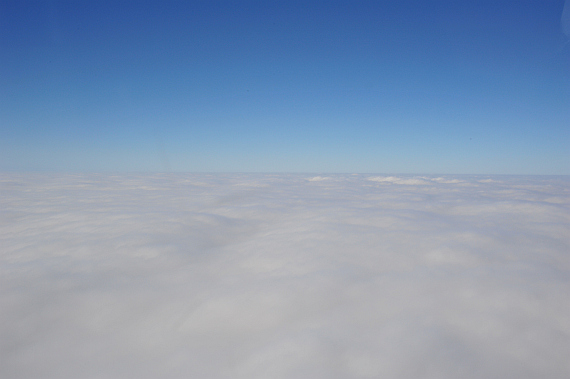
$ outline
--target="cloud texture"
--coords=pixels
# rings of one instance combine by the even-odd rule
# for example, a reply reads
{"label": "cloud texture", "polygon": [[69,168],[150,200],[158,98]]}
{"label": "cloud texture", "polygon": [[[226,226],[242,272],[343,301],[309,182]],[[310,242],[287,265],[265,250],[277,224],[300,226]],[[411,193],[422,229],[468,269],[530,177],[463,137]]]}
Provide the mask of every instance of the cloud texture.
{"label": "cloud texture", "polygon": [[231,175],[185,174],[151,175],[73,175],[1,174],[0,181],[0,378],[505,378],[566,378],[570,376],[570,182],[569,177],[384,176],[356,175]]}

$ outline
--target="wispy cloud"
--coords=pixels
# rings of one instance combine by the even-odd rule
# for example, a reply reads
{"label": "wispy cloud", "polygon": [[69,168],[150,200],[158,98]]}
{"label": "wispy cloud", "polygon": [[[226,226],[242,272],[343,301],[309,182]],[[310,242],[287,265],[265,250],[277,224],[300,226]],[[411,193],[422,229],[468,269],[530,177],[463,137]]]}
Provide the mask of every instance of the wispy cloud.
{"label": "wispy cloud", "polygon": [[570,3],[569,1],[565,1],[562,14],[561,17],[561,28],[563,33],[569,38],[570,38]]}
{"label": "wispy cloud", "polygon": [[408,378],[427,377],[450,378],[534,377],[567,378],[570,372],[567,356],[570,351],[570,180],[566,177],[385,176],[333,175],[322,177],[295,175],[37,175],[3,174],[0,179],[0,376],[4,378],[118,377],[125,378],[184,377],[231,378]]}

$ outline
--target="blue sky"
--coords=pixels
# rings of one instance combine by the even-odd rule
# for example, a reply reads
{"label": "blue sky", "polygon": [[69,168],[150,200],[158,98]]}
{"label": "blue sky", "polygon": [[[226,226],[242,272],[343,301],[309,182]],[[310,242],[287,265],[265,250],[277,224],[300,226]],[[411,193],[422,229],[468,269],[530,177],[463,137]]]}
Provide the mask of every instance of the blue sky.
{"label": "blue sky", "polygon": [[283,1],[132,1],[0,1],[0,171],[144,171],[335,172],[527,174],[570,174],[570,42],[568,9],[562,17],[565,1],[355,1],[349,2]]}

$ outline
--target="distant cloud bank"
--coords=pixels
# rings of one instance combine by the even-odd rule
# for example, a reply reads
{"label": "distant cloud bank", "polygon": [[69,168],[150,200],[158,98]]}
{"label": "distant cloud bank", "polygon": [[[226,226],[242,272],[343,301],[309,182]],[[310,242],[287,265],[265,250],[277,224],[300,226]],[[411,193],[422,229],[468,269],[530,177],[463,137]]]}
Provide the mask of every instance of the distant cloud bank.
{"label": "distant cloud bank", "polygon": [[477,378],[570,378],[570,177],[475,176],[267,175],[255,174],[53,175],[0,173],[0,376],[4,378]]}

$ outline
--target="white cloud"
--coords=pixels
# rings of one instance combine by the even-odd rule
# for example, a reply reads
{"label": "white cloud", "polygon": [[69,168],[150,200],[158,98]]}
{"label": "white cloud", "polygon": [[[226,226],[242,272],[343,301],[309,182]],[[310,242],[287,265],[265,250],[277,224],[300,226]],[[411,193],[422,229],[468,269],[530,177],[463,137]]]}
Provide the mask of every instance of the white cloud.
{"label": "white cloud", "polygon": [[331,179],[332,178],[328,177],[314,176],[316,177],[309,178],[306,180],[311,181],[326,181]]}
{"label": "white cloud", "polygon": [[[442,177],[439,177],[431,179],[432,180],[439,183],[453,184],[462,183],[464,182],[464,180],[456,179],[451,179]],[[427,178],[425,179],[429,179],[431,178]]]}
{"label": "white cloud", "polygon": [[448,378],[531,377],[565,378],[570,375],[570,300],[570,181],[563,177],[422,177],[335,175],[316,181],[301,175],[61,175],[1,174],[0,189],[0,378],[118,377],[123,378],[376,378]]}
{"label": "white cloud", "polygon": [[429,183],[421,178],[417,178],[413,177],[414,178],[397,177],[391,176],[387,177],[379,176],[374,177],[369,177],[368,180],[377,182],[386,183],[400,184],[409,185],[422,185]]}

